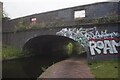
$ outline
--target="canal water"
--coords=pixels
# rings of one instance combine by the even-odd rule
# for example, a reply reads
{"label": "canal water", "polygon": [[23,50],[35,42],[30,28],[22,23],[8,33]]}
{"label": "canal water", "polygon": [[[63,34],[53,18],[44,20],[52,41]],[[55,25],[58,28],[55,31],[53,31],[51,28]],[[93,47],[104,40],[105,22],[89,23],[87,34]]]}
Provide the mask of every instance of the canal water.
{"label": "canal water", "polygon": [[42,73],[43,71],[53,64],[62,60],[66,59],[66,57],[60,57],[59,55],[59,57],[48,55],[42,55],[40,56],[35,56],[24,58],[11,60],[5,61],[4,60],[2,64],[2,68],[3,72],[2,70],[3,79],[8,78],[31,78],[32,80],[36,80],[38,76],[39,77]]}

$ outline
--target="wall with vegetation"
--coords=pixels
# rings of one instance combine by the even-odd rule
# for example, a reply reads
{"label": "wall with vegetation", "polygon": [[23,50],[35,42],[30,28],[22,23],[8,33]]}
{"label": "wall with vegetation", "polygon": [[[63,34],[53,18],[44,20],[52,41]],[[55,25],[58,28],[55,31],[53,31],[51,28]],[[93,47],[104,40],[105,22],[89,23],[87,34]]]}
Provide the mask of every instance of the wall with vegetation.
{"label": "wall with vegetation", "polygon": [[[87,5],[79,6],[68,8],[58,10],[54,11],[47,12],[38,14],[35,14],[19,18],[10,20],[7,20],[3,22],[3,32],[11,32],[25,29],[36,28],[36,27],[38,28],[51,27],[58,26],[56,27],[61,26],[67,26],[65,25],[69,26],[70,24],[74,24],[73,25],[77,23],[77,24],[88,23],[94,23],[105,22],[109,22],[116,21],[116,20],[118,16],[118,4],[120,3],[116,2],[103,2],[99,3],[96,3]],[[74,13],[75,11],[79,11],[80,10],[85,10],[85,16],[84,18],[74,19]],[[34,24],[32,24],[31,20],[32,18],[36,18],[36,23]]]}

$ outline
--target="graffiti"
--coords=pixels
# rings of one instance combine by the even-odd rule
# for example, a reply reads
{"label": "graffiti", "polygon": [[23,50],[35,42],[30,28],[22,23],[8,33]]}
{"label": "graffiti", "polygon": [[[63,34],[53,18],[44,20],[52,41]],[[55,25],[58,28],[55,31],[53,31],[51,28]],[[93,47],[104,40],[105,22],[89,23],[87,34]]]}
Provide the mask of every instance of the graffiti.
{"label": "graffiti", "polygon": [[58,35],[65,36],[70,38],[74,40],[79,42],[80,43],[84,45],[88,45],[89,44],[88,41],[90,37],[93,37],[91,36],[94,31],[96,31],[96,27],[87,29],[82,28],[76,29],[78,28],[64,28],[60,31],[56,33]]}
{"label": "graffiti", "polygon": [[109,54],[114,54],[118,53],[117,49],[116,48],[120,46],[120,42],[118,42],[119,40],[116,42],[117,41],[113,38],[118,38],[120,36],[118,32],[114,32],[108,33],[108,31],[106,30],[102,31],[98,31],[96,27],[92,27],[94,28],[64,28],[55,34],[58,35],[65,36],[70,38],[76,41],[77,41],[85,47],[88,46],[90,49],[91,55],[99,54],[103,53],[104,54],[111,53]]}
{"label": "graffiti", "polygon": [[107,30],[103,31],[100,31],[100,32],[96,29],[94,30],[96,30],[93,34],[93,32],[86,33],[85,36],[86,37],[88,38],[86,39],[92,39],[90,38],[99,39],[104,38],[104,39],[108,38],[112,38],[120,36],[119,35],[117,32],[107,33]]}
{"label": "graffiti", "polygon": [[[119,52],[117,51],[116,47],[120,46],[120,42],[118,43],[114,40],[105,40],[103,41],[96,41],[98,42],[93,41],[89,41],[90,47],[91,55],[95,55],[95,51],[99,54],[103,53],[104,54],[108,54],[106,53],[114,54]],[[102,53],[102,51],[103,51],[103,52]]]}

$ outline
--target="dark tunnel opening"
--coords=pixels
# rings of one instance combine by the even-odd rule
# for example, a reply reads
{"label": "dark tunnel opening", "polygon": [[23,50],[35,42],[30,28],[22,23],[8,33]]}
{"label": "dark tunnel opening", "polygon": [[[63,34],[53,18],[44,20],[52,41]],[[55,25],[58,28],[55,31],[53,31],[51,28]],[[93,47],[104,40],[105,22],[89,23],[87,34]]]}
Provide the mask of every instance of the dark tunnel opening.
{"label": "dark tunnel opening", "polygon": [[[43,36],[40,36],[33,38],[26,42],[26,43],[23,48],[23,52],[25,53],[29,53],[33,55],[40,55],[38,56],[43,55],[47,56],[47,55],[51,56],[49,55],[59,57],[61,56],[66,57],[68,56],[67,51],[67,49],[66,49],[69,44],[70,43],[71,43],[73,47],[72,51],[72,55],[73,53],[77,53],[77,52],[76,48],[75,50],[76,44],[79,45],[79,43],[69,38],[61,36],[51,35],[47,35]],[[76,46],[79,47],[81,46]]]}
{"label": "dark tunnel opening", "polygon": [[[71,57],[71,56],[75,56],[78,55],[79,50],[81,49],[81,45],[77,42],[69,38],[61,36],[51,35],[46,35],[44,36],[39,36],[31,39],[27,41],[23,48],[23,52],[27,54],[30,54],[31,56],[31,57],[23,59],[24,61],[21,62],[22,65],[24,70],[25,74],[27,74],[27,76],[31,78],[35,78],[39,77],[42,72],[45,71],[42,69],[45,69],[54,64],[55,63],[60,61]],[[72,46],[71,49],[67,49],[67,46],[70,44],[72,44],[73,48]]]}

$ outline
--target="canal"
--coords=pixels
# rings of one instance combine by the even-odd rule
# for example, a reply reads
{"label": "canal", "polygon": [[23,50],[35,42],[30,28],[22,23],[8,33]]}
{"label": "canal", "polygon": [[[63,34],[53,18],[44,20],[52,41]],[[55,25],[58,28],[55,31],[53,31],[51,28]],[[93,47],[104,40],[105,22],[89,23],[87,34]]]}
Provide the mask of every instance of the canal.
{"label": "canal", "polygon": [[39,77],[42,73],[43,72],[49,67],[57,62],[67,59],[71,57],[80,55],[81,52],[84,51],[84,50],[81,45],[77,44],[79,43],[71,39],[65,38],[67,37],[55,36],[38,36],[40,37],[36,37],[32,39],[31,39],[27,42],[26,43],[23,48],[23,53],[24,51],[27,55],[27,52],[29,52],[35,55],[30,57],[15,59],[3,61],[2,65],[2,69],[3,71],[2,70],[3,79],[8,78],[25,78],[35,80],[36,80],[38,76]]}
{"label": "canal", "polygon": [[40,76],[41,73],[45,71],[45,69],[46,69],[53,64],[62,60],[66,59],[66,57],[59,57],[51,56],[47,55],[49,56],[35,56],[24,58],[11,60],[5,61],[4,60],[2,64],[2,68],[3,72],[2,70],[3,79],[8,78],[29,78],[33,80],[37,80],[35,79]]}

